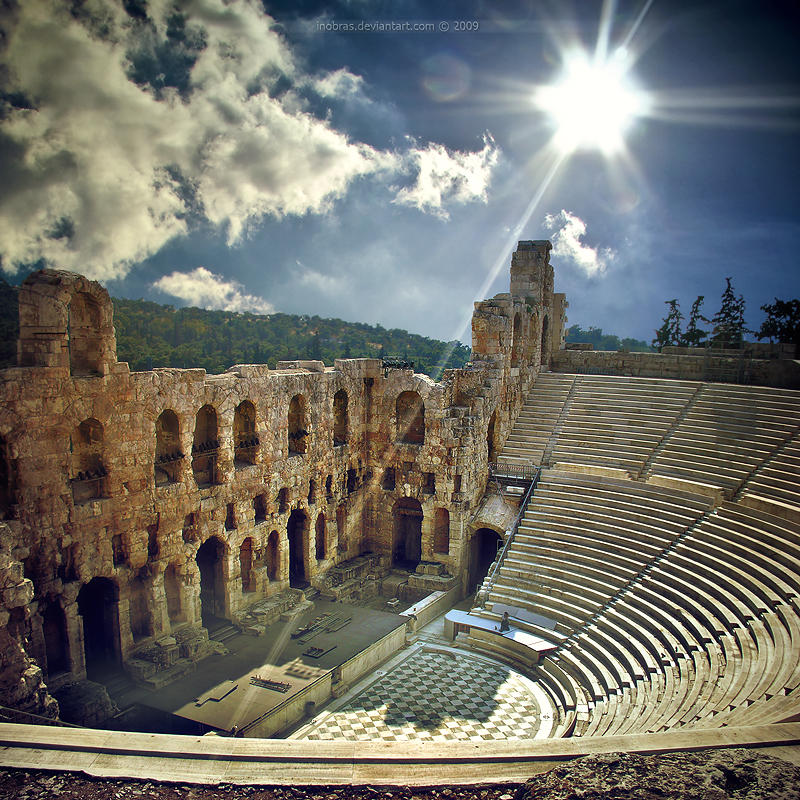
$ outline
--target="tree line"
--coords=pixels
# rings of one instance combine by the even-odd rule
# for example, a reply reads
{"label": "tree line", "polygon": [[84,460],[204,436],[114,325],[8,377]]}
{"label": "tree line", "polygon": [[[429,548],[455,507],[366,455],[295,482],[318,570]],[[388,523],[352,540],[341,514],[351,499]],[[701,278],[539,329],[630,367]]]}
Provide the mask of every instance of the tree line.
{"label": "tree line", "polygon": [[[335,358],[391,357],[414,363],[414,369],[438,380],[443,369],[461,367],[470,359],[471,349],[458,342],[446,342],[410,333],[405,330],[305,315],[276,313],[269,316],[194,308],[177,308],[148,301],[113,298],[118,360],[129,362],[131,369],[137,371],[158,367],[203,368],[213,374],[221,373],[236,363],[266,364],[273,368],[281,360],[320,360],[331,366]],[[0,327],[1,331],[0,368],[16,365],[16,342],[18,335],[17,287],[0,280]]]}
{"label": "tree line", "polygon": [[[652,347],[660,352],[664,346],[699,347],[708,345],[728,349],[736,349],[742,346],[748,334],[754,335],[760,340],[767,339],[778,342],[795,344],[796,352],[800,349],[800,299],[786,301],[776,298],[774,303],[761,305],[761,309],[767,316],[758,331],[747,329],[745,321],[746,304],[743,296],[735,293],[731,277],[727,277],[719,309],[711,318],[704,316],[702,309],[705,297],[699,294],[693,303],[685,327],[683,315],[677,298],[665,301],[668,310],[652,342]],[[703,329],[703,325],[710,325],[711,329]]]}

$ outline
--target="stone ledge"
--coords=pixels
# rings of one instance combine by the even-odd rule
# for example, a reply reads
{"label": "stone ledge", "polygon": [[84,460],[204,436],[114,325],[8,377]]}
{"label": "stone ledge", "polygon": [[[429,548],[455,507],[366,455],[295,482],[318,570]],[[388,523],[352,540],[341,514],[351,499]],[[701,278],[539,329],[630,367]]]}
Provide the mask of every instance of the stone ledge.
{"label": "stone ledge", "polygon": [[3,723],[0,727],[0,767],[78,772],[97,777],[131,778],[195,784],[276,785],[437,785],[519,781],[574,758],[590,754],[617,752],[655,753],[735,747],[774,748],[800,745],[800,723],[631,735],[620,735],[527,741],[389,744],[382,742],[307,742],[296,740],[240,739],[212,736],[199,737],[73,729]]}

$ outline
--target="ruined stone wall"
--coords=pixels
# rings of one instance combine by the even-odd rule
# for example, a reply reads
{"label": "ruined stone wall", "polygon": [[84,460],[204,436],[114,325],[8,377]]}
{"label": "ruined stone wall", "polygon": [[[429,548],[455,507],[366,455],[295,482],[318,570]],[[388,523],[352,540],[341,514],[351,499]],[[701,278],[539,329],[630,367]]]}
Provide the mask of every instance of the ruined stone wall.
{"label": "ruined stone wall", "polygon": [[742,357],[739,353],[724,355],[715,354],[710,356],[671,352],[653,353],[565,349],[552,354],[552,369],[557,372],[668,378],[690,380],[734,380],[736,375],[743,372],[745,381],[753,384],[793,389],[800,388],[800,362],[790,359],[762,359]]}
{"label": "ruined stone wall", "polygon": [[[241,364],[218,376],[200,370],[159,369],[136,373],[117,361],[110,299],[101,286],[75,274],[48,270],[31,275],[20,289],[19,367],[0,372],[0,440],[4,487],[1,514],[15,520],[7,545],[20,559],[28,592],[25,628],[13,627],[14,638],[45,672],[50,687],[87,675],[87,657],[123,664],[152,642],[200,628],[209,617],[232,618],[254,602],[295,586],[318,583],[331,567],[370,550],[388,564],[395,560],[436,562],[466,584],[471,519],[485,490],[489,461],[501,449],[531,383],[562,338],[563,296],[554,296],[548,242],[521,242],[512,262],[512,292],[477,304],[473,320],[473,362],[462,370],[448,370],[440,384],[404,369],[384,368],[377,359],[337,360],[332,368],[317,362],[282,362],[277,369]],[[419,525],[419,542],[409,535]],[[185,634],[177,644],[189,649]]]}

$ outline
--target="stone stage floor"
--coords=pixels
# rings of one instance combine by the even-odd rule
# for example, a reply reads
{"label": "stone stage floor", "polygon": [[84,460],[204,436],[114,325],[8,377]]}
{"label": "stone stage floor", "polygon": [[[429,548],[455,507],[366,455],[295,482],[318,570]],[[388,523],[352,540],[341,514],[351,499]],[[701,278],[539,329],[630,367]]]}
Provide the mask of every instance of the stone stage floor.
{"label": "stone stage floor", "polygon": [[553,726],[553,709],[547,696],[537,685],[504,665],[439,645],[420,644],[394,658],[321,713],[315,719],[292,734],[292,739],[408,742],[489,741],[547,738]]}
{"label": "stone stage floor", "polygon": [[[277,622],[267,628],[263,636],[237,635],[225,642],[226,653],[212,655],[198,663],[196,670],[164,688],[154,691],[136,690],[130,700],[138,705],[138,711],[131,721],[131,728],[192,733],[192,724],[198,724],[207,728],[228,731],[235,725],[241,729],[274,706],[278,706],[324,674],[343,664],[407,622],[407,618],[393,612],[386,612],[315,599],[312,607],[288,622]],[[252,685],[251,675],[291,684],[291,688],[286,694]],[[292,632],[318,619],[322,619],[321,630],[299,638],[292,638]],[[312,647],[321,652],[316,658],[306,654]],[[183,726],[175,717],[186,719],[188,727]]]}

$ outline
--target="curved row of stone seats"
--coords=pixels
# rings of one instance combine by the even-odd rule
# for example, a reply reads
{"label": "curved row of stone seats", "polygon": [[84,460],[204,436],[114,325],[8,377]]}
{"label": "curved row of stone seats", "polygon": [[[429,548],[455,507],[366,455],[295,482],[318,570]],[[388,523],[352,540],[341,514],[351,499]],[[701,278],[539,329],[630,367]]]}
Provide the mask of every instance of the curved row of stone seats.
{"label": "curved row of stone seats", "polygon": [[717,384],[703,384],[680,422],[656,452],[646,472],[647,476],[665,476],[718,487],[731,495],[755,472],[766,466],[800,427],[800,400],[795,392],[785,390]]}
{"label": "curved row of stone seats", "polygon": [[497,571],[488,602],[509,602],[508,598],[516,598],[519,605],[553,618],[567,631],[584,623],[668,546],[708,508],[708,500],[689,495],[677,495],[661,488],[639,483],[585,475],[576,475],[548,470],[543,475],[504,560]]}
{"label": "curved row of stone seats", "polygon": [[741,491],[740,500],[791,518],[800,519],[800,440],[796,434],[787,444],[745,482]]}
{"label": "curved row of stone seats", "polygon": [[575,381],[576,376],[556,373],[542,372],[538,376],[522,407],[498,460],[502,463],[523,464],[540,464],[545,450],[554,432],[562,410]]}
{"label": "curved row of stone seats", "polygon": [[690,382],[608,376],[578,376],[569,408],[551,449],[550,463],[591,464],[623,469],[633,476],[638,474],[662,439],[674,424],[696,391],[697,385]]}
{"label": "curved row of stone seats", "polygon": [[[692,652],[694,670],[690,669],[685,653],[673,652],[667,658],[678,658],[678,680],[684,680],[694,672],[695,685],[668,687],[660,706],[663,712],[634,720],[630,713],[626,723],[608,729],[630,731],[655,731],[686,724],[695,726],[733,724],[723,720],[736,718],[732,711],[746,709],[756,703],[765,707],[759,721],[776,721],[767,715],[770,698],[796,692],[800,678],[800,618],[797,612],[798,597],[791,604],[784,602],[773,589],[773,581],[764,579],[764,569],[752,574],[746,570],[747,562],[735,548],[719,548],[715,556],[719,567],[715,570],[693,548],[704,535],[704,527],[721,527],[733,510],[727,506],[705,519],[643,576],[612,609],[631,621],[638,610],[650,612],[640,616],[640,620],[659,620],[663,631],[669,624],[666,617],[671,613],[685,621],[693,618],[695,630],[706,630],[700,645],[705,650]],[[795,532],[787,531],[785,557],[793,560],[800,550]],[[706,670],[705,655],[710,656],[712,683],[699,673]],[[773,561],[772,568],[778,577],[785,574],[785,559],[783,565]],[[605,703],[598,703],[594,713],[606,714]],[[708,637],[713,635],[719,643],[718,649]],[[800,577],[800,570],[795,566],[794,578]],[[602,728],[591,721],[590,729]]]}
{"label": "curved row of stone seats", "polygon": [[[484,613],[491,616],[493,602],[528,608],[556,620],[556,634],[568,634],[553,653],[545,655],[534,671],[558,695],[566,716],[574,712],[573,735],[652,732],[675,728],[775,722],[800,712],[800,531],[789,521],[731,502],[711,511],[705,498],[665,490],[655,493],[649,524],[658,530],[663,513],[677,514],[661,533],[637,530],[631,519],[642,521],[634,508],[654,488],[637,483],[545,471],[522,524],[496,577]],[[569,494],[576,500],[569,516]],[[662,507],[673,499],[672,510]]]}

